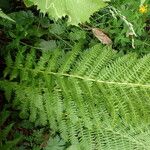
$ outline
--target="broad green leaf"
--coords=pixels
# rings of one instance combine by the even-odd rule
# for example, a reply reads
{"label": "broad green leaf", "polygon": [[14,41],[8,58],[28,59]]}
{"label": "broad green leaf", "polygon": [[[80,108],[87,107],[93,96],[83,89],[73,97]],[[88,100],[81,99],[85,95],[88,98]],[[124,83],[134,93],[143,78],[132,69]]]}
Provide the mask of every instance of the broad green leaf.
{"label": "broad green leaf", "polygon": [[27,1],[34,3],[32,4],[37,5],[37,7],[43,14],[48,13],[49,15],[50,16],[56,19],[56,20],[63,17],[67,16],[69,17],[68,22],[68,24],[77,25],[84,22],[89,21],[89,18],[93,13],[106,6],[106,3],[102,0],[29,0]]}

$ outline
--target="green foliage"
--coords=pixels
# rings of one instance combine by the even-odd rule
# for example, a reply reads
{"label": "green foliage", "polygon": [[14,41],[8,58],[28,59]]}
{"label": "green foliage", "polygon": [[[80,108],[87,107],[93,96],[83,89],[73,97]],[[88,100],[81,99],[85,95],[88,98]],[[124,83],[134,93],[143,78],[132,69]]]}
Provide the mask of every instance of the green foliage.
{"label": "green foliage", "polygon": [[50,138],[48,142],[48,144],[45,149],[46,150],[64,150],[65,146],[66,143],[61,139],[59,138],[61,137],[57,136],[54,138]]}
{"label": "green foliage", "polygon": [[13,123],[9,124],[10,125],[5,126],[5,123],[10,115],[9,111],[5,110],[3,110],[0,114],[1,118],[0,119],[0,149],[3,150],[13,150],[21,139],[21,137],[20,137],[10,140],[9,140],[8,136],[9,138],[9,133],[11,132],[14,125]]}
{"label": "green foliage", "polygon": [[0,17],[6,19],[10,21],[14,22],[16,22],[12,19],[1,10],[1,7],[0,10]]}
{"label": "green foliage", "polygon": [[149,116],[150,96],[150,60],[150,55],[146,55],[142,58],[138,58],[136,54],[130,52],[128,55],[122,56],[109,47],[102,47],[101,45],[97,45],[85,51],[82,51],[82,43],[80,43],[75,45],[71,51],[66,52],[58,49],[54,51],[43,51],[39,53],[33,49],[28,50],[28,52],[23,48],[18,52],[15,59],[13,59],[10,54],[6,59],[7,67],[3,74],[7,79],[0,80],[0,87],[6,91],[12,91],[15,95],[13,102],[14,106],[19,108],[21,111],[20,116],[23,118],[29,118],[30,121],[41,125],[45,125],[49,124],[51,129],[55,132],[59,131],[62,137],[65,142],[70,142],[72,146],[70,148],[75,147],[82,150],[91,150],[100,149],[113,150],[117,149],[130,150],[136,149],[138,150],[145,149],[149,150],[150,148],[149,142],[150,138],[149,126],[150,120]]}
{"label": "green foliage", "polygon": [[14,53],[14,52],[19,50],[22,46],[33,47],[37,49],[45,50],[49,49],[54,49],[56,46],[62,49],[70,50],[73,44],[78,41],[82,39],[86,40],[86,36],[87,32],[78,27],[73,26],[68,28],[66,22],[62,20],[58,20],[57,22],[54,22],[47,17],[40,16],[36,16],[30,11],[21,11],[19,12],[15,12],[10,14],[11,18],[12,18],[17,22],[14,24],[4,19],[0,20],[0,22],[1,30],[5,33],[4,36],[4,40],[3,40],[1,45],[3,50],[1,50],[1,52],[3,56],[7,54],[7,52],[11,52]]}
{"label": "green foliage", "polygon": [[58,1],[52,0],[45,0],[41,1],[37,0],[25,0],[25,4],[28,6],[31,6],[32,4],[37,5],[37,6],[40,11],[41,12],[45,14],[48,13],[49,15],[50,16],[56,19],[58,19],[66,16],[66,14],[69,18],[68,23],[73,25],[77,25],[86,21],[89,21],[89,17],[96,11],[97,11],[101,8],[105,7],[106,5],[103,0],[79,0],[81,1],[73,0],[66,0],[68,1],[62,0],[56,0]]}
{"label": "green foliage", "polygon": [[[31,132],[30,129],[26,128],[24,129],[28,129],[31,133],[29,135],[25,135],[23,136],[23,140],[22,145],[19,146],[20,149],[30,149],[39,150],[44,147],[42,146],[41,146],[45,139],[44,138],[44,131],[43,127],[42,129],[35,129],[34,128]],[[33,128],[33,124],[32,127]]]}
{"label": "green foliage", "polygon": [[141,5],[143,5],[144,4],[146,0],[141,0]]}
{"label": "green foliage", "polygon": [[[18,12],[10,13],[10,17],[16,22],[15,24],[9,21],[2,19],[0,22],[1,29],[5,34],[6,40],[2,41],[2,48],[1,52],[4,56],[9,51],[13,52],[18,50],[24,45],[31,47],[36,47],[36,49],[41,49],[46,50],[48,47],[55,48],[56,46],[62,49],[69,50],[71,49],[72,45],[76,43],[77,41],[84,40],[86,45],[93,45],[100,42],[91,35],[91,31],[87,31],[80,27],[76,27],[72,26],[67,27],[67,23],[63,20],[59,20],[56,22],[54,22],[47,17],[43,17],[42,15],[36,16],[30,11],[22,11]],[[132,46],[132,38],[125,36],[129,33],[129,29],[119,16],[116,15],[117,19],[113,18],[109,11],[109,7],[97,13],[89,20],[91,20],[90,27],[97,27],[105,31],[110,37],[113,41],[113,48],[117,49],[118,51],[121,50],[127,53],[129,51],[135,51],[140,53],[148,53],[150,48],[149,44],[149,32],[144,29],[146,25],[144,22],[146,21],[141,14],[137,12],[133,14],[129,9],[131,6],[126,5],[129,6],[124,8],[121,12],[124,16],[127,16],[127,20],[132,23],[135,31],[138,37],[134,37],[135,41],[135,50],[131,48]],[[120,4],[116,4],[116,8],[120,8]],[[136,9],[136,12],[138,9],[138,3]],[[137,24],[138,21],[138,26]]]}
{"label": "green foliage", "polygon": [[[91,19],[89,26],[93,26],[99,28],[108,34],[111,39],[112,39],[113,43],[113,47],[118,50],[122,50],[126,53],[130,51],[135,51],[141,53],[149,53],[150,45],[150,38],[148,30],[145,30],[146,26],[148,26],[149,25],[145,23],[149,20],[149,13],[145,14],[140,14],[139,9],[140,1],[136,3],[134,1],[126,0],[127,1],[121,0],[118,1],[112,0],[109,7],[106,8],[94,14],[94,15]],[[129,26],[128,26],[126,20],[127,22],[132,24],[134,32],[135,32],[136,36],[134,35]],[[133,49],[132,42],[132,38],[134,39],[134,43],[135,49]],[[112,6],[117,10],[112,11]]]}
{"label": "green foliage", "polygon": [[28,121],[30,120],[24,120],[20,119],[16,110],[11,110],[9,109],[13,109],[9,107],[12,105],[5,104],[3,107],[5,108],[3,110],[0,114],[0,149],[3,150],[24,150],[28,149],[39,150],[46,147],[47,146],[47,142],[50,136],[51,136],[51,139],[54,135],[52,133],[50,134],[48,129],[45,126],[45,128],[34,126],[34,124],[30,122]]}
{"label": "green foliage", "polygon": [[31,1],[29,0],[24,0],[24,2],[27,7],[30,7],[35,4]]}

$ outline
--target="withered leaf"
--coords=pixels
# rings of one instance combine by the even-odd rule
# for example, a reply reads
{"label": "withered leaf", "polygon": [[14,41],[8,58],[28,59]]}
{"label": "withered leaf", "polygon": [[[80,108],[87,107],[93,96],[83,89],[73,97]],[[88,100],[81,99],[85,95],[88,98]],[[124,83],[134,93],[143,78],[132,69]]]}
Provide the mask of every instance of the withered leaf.
{"label": "withered leaf", "polygon": [[102,43],[107,45],[111,45],[112,43],[111,39],[101,30],[97,28],[92,28],[92,31],[95,37],[99,39],[98,40],[102,42]]}

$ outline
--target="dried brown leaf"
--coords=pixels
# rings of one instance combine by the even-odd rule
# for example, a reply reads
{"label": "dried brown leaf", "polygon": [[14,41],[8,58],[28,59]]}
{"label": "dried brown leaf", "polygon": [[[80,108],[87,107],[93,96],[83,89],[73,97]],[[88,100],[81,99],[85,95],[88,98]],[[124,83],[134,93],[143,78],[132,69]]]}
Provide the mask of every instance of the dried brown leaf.
{"label": "dried brown leaf", "polygon": [[111,45],[112,43],[111,39],[101,30],[97,28],[92,28],[92,32],[97,39],[98,37],[98,40],[102,42],[102,43],[107,45]]}

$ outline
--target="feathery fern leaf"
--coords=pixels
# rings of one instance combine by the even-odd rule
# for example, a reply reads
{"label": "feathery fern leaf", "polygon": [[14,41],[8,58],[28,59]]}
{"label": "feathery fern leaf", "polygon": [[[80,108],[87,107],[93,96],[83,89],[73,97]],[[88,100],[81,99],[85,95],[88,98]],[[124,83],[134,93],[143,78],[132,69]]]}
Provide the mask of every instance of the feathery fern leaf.
{"label": "feathery fern leaf", "polygon": [[29,117],[30,121],[46,125],[48,122],[50,126],[54,131],[59,131],[64,140],[71,143],[73,147],[77,147],[77,149],[94,150],[98,149],[109,150],[114,150],[118,149],[129,150],[150,150],[150,131],[149,127],[150,123],[150,53],[142,58],[138,58],[135,54],[131,53],[121,57],[109,47],[102,47],[101,45],[97,45],[92,48],[82,52],[81,43],[79,43],[69,52],[63,52],[58,49],[54,51],[43,51],[41,56],[38,60],[36,57],[36,51],[32,49],[28,53],[23,49],[18,53],[15,60],[12,60],[11,56],[9,55],[6,62],[7,66],[3,76],[7,76],[7,80],[5,79],[0,81],[0,85],[7,93],[9,89],[15,93],[14,104],[21,109],[20,115],[23,117]]}

